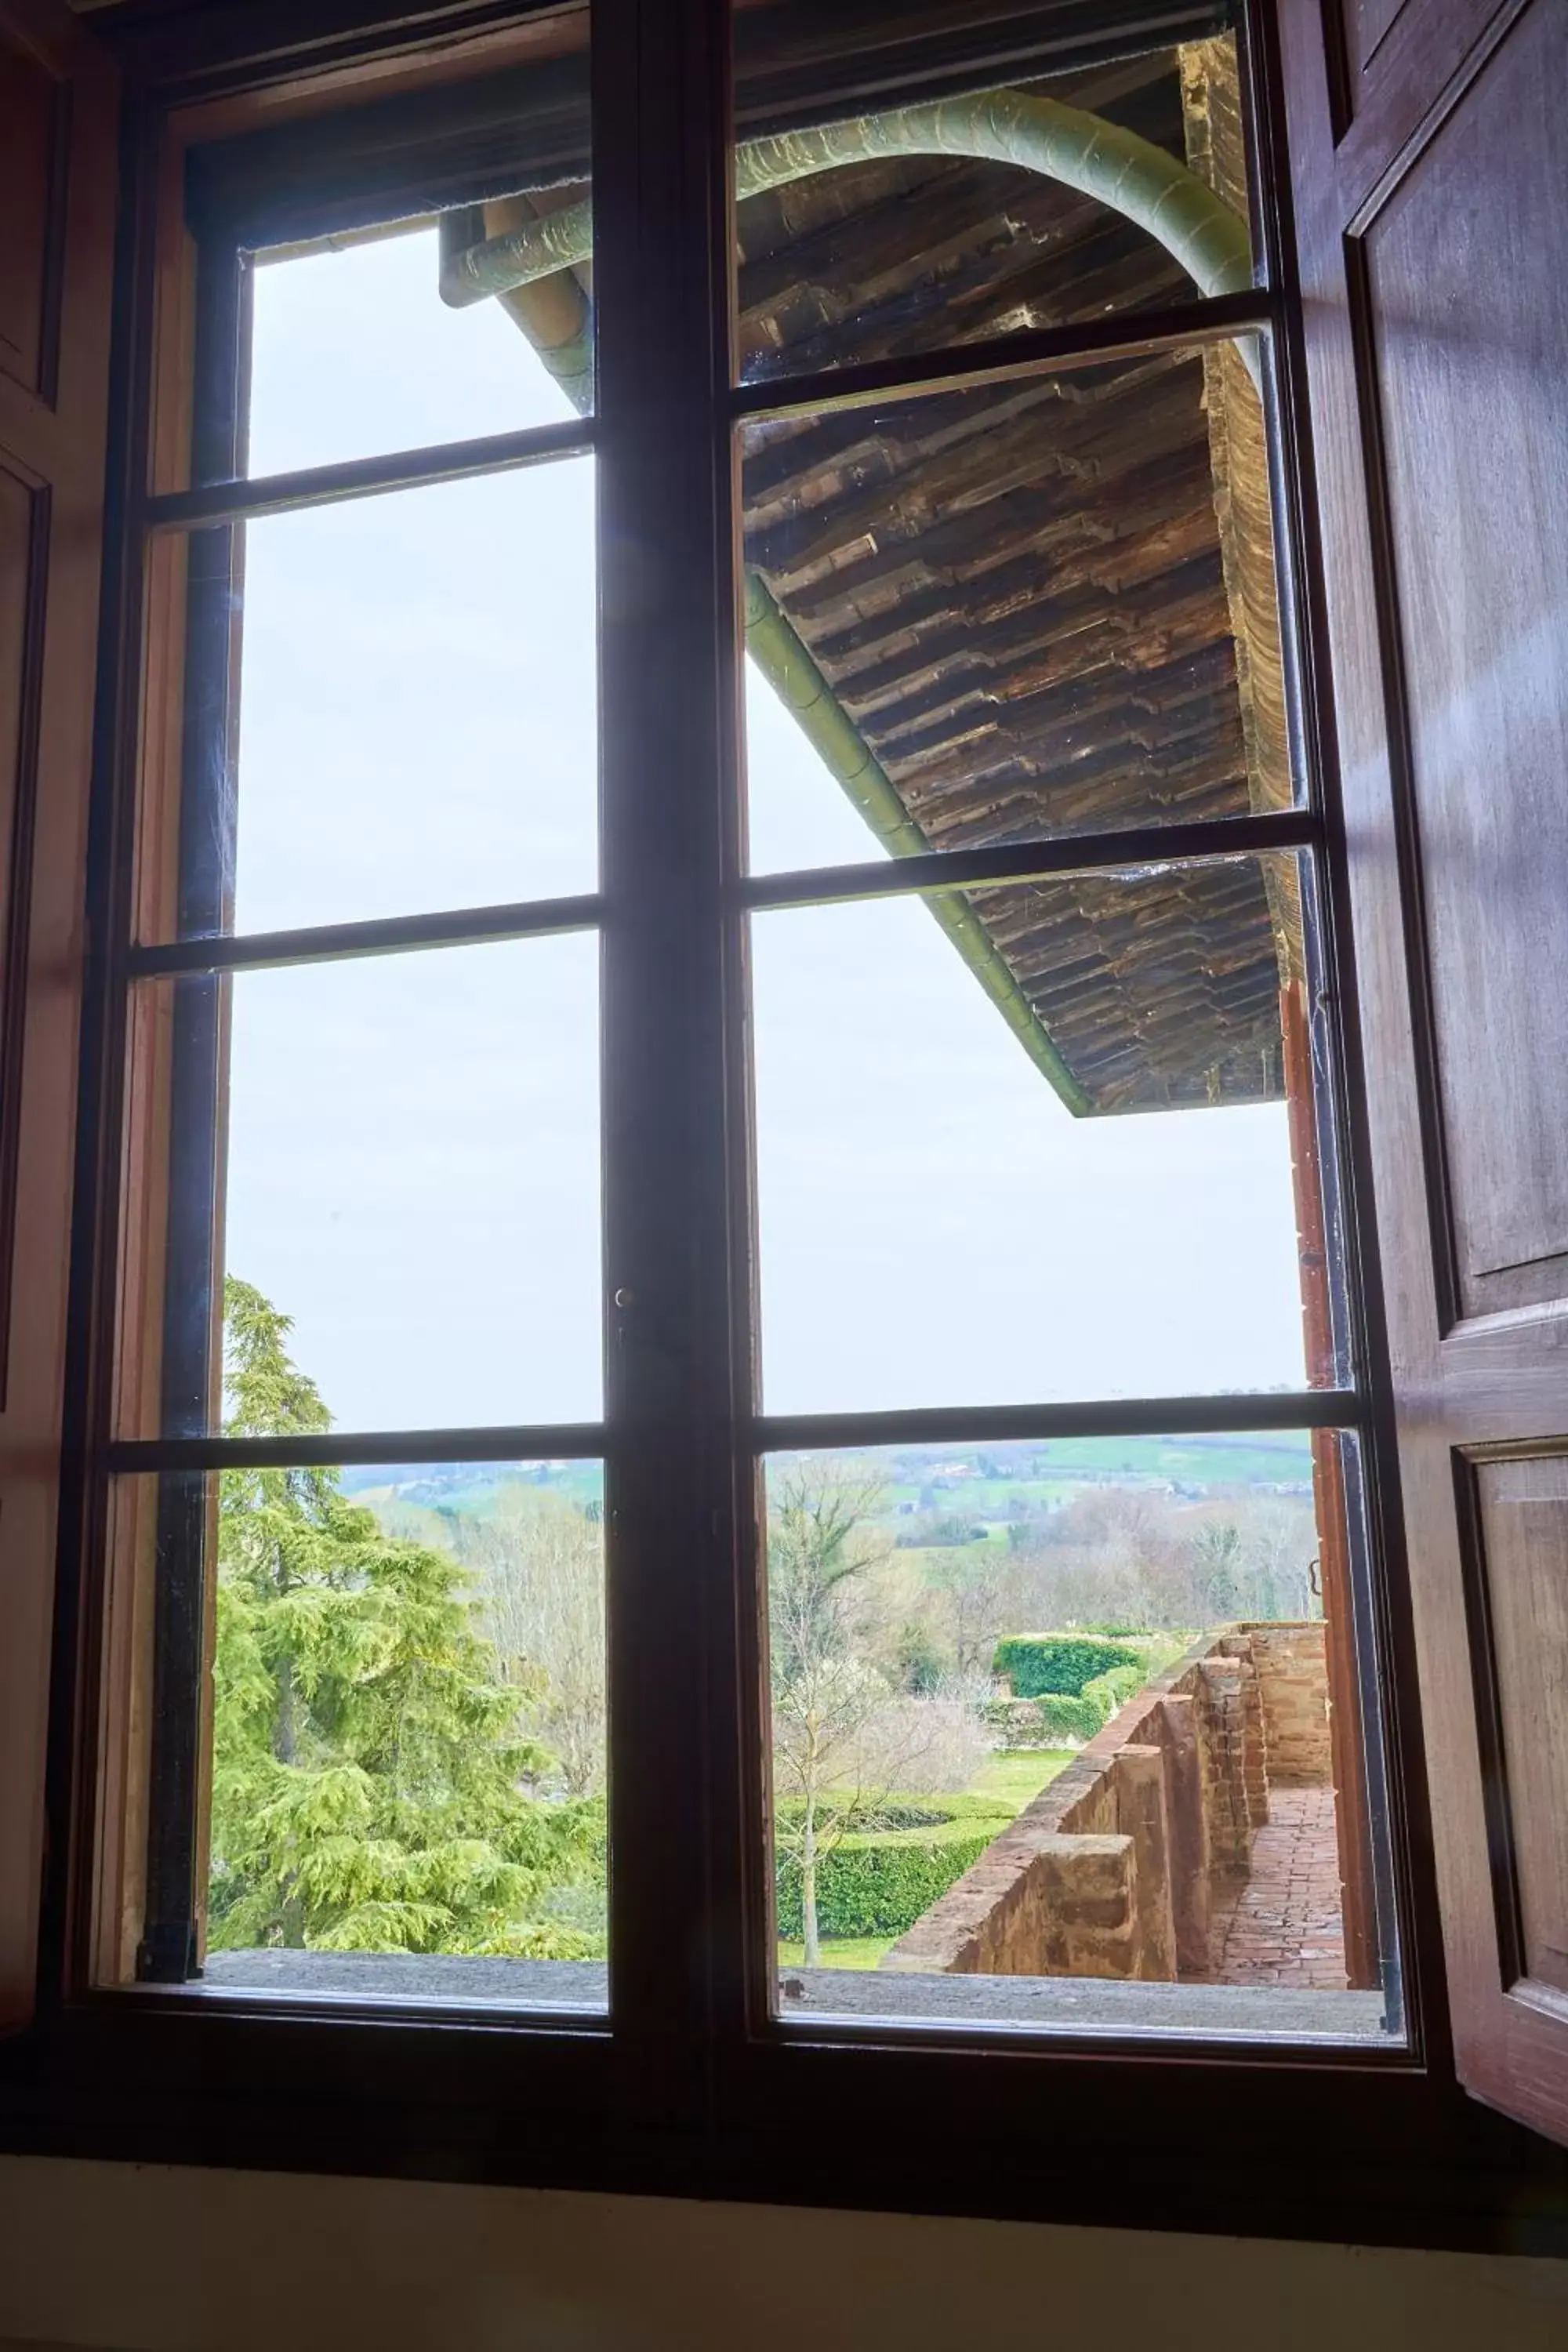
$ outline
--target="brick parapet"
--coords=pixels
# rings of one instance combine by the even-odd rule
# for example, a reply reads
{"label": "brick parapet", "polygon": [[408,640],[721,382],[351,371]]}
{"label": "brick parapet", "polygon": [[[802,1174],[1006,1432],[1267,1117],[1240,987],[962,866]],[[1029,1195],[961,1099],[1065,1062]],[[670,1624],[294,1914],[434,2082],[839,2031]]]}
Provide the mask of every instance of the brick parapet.
{"label": "brick parapet", "polygon": [[1314,1663],[1321,1687],[1325,1671],[1321,1627],[1229,1625],[1207,1635],[1136,1694],[881,1960],[893,1972],[1105,1975],[1164,1980],[1205,1970],[1215,1887],[1247,1876],[1253,1832],[1268,1819],[1268,1789],[1278,1759],[1285,1776],[1311,1769]]}
{"label": "brick parapet", "polygon": [[1252,1622],[1243,1627],[1258,1675],[1268,1749],[1268,1780],[1276,1786],[1321,1786],[1331,1780],[1331,1723],[1328,1691],[1326,1625],[1321,1622]]}

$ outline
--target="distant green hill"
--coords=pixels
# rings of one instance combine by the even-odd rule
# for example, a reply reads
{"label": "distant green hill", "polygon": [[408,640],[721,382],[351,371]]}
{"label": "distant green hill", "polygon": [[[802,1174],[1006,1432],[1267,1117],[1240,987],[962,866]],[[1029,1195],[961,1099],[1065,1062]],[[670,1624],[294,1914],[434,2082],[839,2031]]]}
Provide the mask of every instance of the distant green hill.
{"label": "distant green hill", "polygon": [[[1144,1437],[1110,1436],[877,1449],[835,1457],[846,1475],[880,1486],[884,1497],[878,1517],[894,1517],[911,1507],[984,1519],[1006,1516],[1010,1504],[1060,1502],[1078,1490],[1121,1486],[1150,1487],[1196,1499],[1225,1491],[1306,1491],[1311,1477],[1310,1438],[1305,1432]],[[603,1501],[603,1469],[599,1463],[575,1461],[532,1465],[413,1463],[349,1468],[342,1473],[344,1489],[374,1502],[380,1496],[484,1518],[509,1484],[537,1487],[584,1506]]]}

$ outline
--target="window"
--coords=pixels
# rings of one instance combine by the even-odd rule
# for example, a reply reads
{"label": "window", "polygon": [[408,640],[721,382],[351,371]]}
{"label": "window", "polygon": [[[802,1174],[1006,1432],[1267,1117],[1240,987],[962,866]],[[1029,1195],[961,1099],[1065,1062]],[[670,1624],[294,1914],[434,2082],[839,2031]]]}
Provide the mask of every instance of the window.
{"label": "window", "polygon": [[[1382,1809],[1358,1721],[1375,1715],[1352,1307],[1345,1292],[1317,790],[1303,752],[1292,616],[1281,613],[1268,333],[1229,334],[1238,299],[1262,327],[1271,312],[1253,254],[1238,51],[1226,36],[740,146],[740,446],[749,677],[750,966],[769,1634],[772,1872],[780,1936],[779,2014],[982,2021],[1047,2031],[1379,2038],[1401,2032],[1396,1941],[1370,1822]],[[1008,362],[1008,336],[1045,333],[1076,363]],[[1227,1747],[1230,1689],[1251,1729]]]}
{"label": "window", "polygon": [[[50,1864],[63,1984],[127,2060],[115,2095],[156,2074],[176,2138],[314,2100],[336,2160],[481,2166],[505,2177],[604,2179],[722,2190],[1007,2203],[1002,2181],[1049,2105],[1065,2147],[1195,2141],[1191,2187],[1162,2172],[1149,2212],[1206,2214],[1294,2133],[1367,2179],[1423,2131],[1470,2146],[1445,2106],[1390,1419],[1352,1007],[1351,870],[1334,770],[1271,16],[1194,9],[1164,26],[1045,6],[977,29],[936,6],[851,24],[800,0],[735,10],[732,107],[707,0],[596,0],[592,89],[583,9],[529,12],[486,59],[393,64],[353,102],[175,115],[183,158],[126,265],[134,329],[94,912],[99,950],[79,1273],[83,1679],[61,1742],[77,1827]],[[1478,1438],[1465,1459],[1499,1560],[1542,1498]],[[1520,1970],[1542,1973],[1551,1907],[1529,1866]],[[864,2117],[880,2153],[824,2146],[825,2100]],[[1518,1778],[1519,1717],[1499,1707],[1489,1736]],[[1059,2215],[1093,2213],[1092,2185],[1063,2178]]]}
{"label": "window", "polygon": [[[745,838],[717,762],[686,787],[731,842],[706,923],[750,1056],[688,1044],[752,1115],[723,1209],[685,1204],[691,1248],[755,1224],[754,1276],[731,1300],[732,1343],[757,1369],[734,1438],[761,1557],[767,1685],[747,1868],[776,1918],[779,2018],[961,2019],[1017,2030],[1398,2043],[1404,2024],[1382,1820],[1357,1342],[1342,1224],[1318,789],[1306,761],[1276,516],[1270,297],[1253,257],[1240,53],[1230,34],[740,141],[736,431],[749,730]],[[140,1981],[603,2010],[616,1723],[604,1686],[604,1555],[637,1539],[619,1462],[630,1415],[601,1377],[600,1136],[610,1210],[638,1154],[621,1117],[616,961],[664,990],[668,877],[629,866],[599,896],[595,624],[636,587],[631,552],[594,530],[594,470],[618,454],[595,404],[593,224],[586,152],[530,163],[527,92],[515,152],[464,206],[312,226],[309,188],[238,216],[220,157],[193,178],[201,245],[195,488],[151,509],[158,558],[184,573],[181,783],[148,768],[147,832],[171,841],[163,889],[145,882],[126,1005],[144,1167],[167,1170],[161,1366],[125,1392],[117,1518],[152,1590],[155,1687]],[[636,1349],[640,1286],[614,1279],[615,1345]],[[605,795],[605,875],[632,832]]]}
{"label": "window", "polygon": [[[194,471],[219,486],[153,509],[153,553],[184,599],[184,724],[178,776],[148,761],[145,836],[170,845],[144,859],[125,1012],[136,1173],[151,1206],[132,1249],[158,1258],[163,1339],[121,1386],[121,1465],[113,1511],[129,1565],[150,1587],[155,1721],[148,1752],[145,1922],[124,1910],[116,1967],[141,1980],[604,2010],[606,1931],[593,379],[589,260],[549,289],[550,310],[448,307],[440,290],[455,216],[374,219],[310,240],[210,217],[202,232]],[[474,236],[589,184],[581,17],[574,53],[578,152],[530,159],[527,108],[493,205],[455,215]],[[573,339],[549,331],[574,301]]]}

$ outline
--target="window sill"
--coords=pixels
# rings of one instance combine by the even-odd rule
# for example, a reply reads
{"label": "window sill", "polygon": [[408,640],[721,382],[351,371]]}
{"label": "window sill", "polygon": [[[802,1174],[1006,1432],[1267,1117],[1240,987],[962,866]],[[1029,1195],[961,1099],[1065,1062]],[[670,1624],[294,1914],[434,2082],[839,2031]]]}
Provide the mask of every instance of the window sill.
{"label": "window sill", "polygon": [[[1147,2035],[1217,2043],[1396,2048],[1378,1992],[1012,1976],[941,1975],[796,1968],[784,1976],[783,2022],[995,2027],[1004,2031],[1119,2038]],[[268,1949],[215,1952],[202,1979],[179,1990],[376,2005],[418,2003],[595,2016],[608,2011],[605,1962]]]}

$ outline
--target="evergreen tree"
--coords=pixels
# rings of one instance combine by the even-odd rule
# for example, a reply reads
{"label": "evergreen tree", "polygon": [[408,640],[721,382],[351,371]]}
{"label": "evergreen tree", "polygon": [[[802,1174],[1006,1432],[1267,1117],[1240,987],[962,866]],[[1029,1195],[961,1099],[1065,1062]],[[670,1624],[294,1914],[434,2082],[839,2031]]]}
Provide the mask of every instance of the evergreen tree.
{"label": "evergreen tree", "polygon": [[[348,1499],[333,1469],[263,1469],[224,1473],[219,1505],[210,1936],[215,1948],[278,1945],[322,1948],[573,1957],[595,1948],[590,1939],[541,1916],[547,1890],[593,1877],[599,1817],[590,1805],[544,1801],[527,1792],[551,1761],[517,1727],[527,1690],[504,1679],[496,1653],[479,1633],[467,1570],[449,1553],[386,1536],[373,1513]],[[331,1424],[320,1394],[286,1353],[290,1323],[252,1286],[226,1283],[226,1431],[232,1435],[321,1433]]]}

